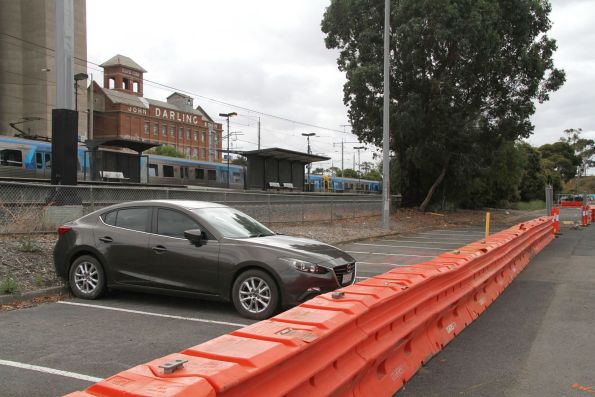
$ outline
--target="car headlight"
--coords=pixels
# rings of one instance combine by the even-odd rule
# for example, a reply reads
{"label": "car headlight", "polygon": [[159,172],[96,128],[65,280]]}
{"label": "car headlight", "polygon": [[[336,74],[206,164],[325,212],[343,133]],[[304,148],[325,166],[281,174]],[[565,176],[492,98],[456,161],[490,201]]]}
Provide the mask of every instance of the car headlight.
{"label": "car headlight", "polygon": [[287,263],[294,268],[299,271],[307,273],[324,274],[328,272],[328,269],[324,267],[305,261],[291,258],[279,258],[283,261]]}

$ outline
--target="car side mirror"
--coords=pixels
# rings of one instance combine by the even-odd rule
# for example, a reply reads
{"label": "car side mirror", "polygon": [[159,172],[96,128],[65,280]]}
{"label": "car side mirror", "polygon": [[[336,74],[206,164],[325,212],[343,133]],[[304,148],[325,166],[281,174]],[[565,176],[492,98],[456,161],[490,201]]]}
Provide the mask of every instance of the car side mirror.
{"label": "car side mirror", "polygon": [[200,246],[203,242],[204,240],[204,236],[202,230],[198,229],[192,229],[184,231],[184,237],[188,240],[193,244]]}

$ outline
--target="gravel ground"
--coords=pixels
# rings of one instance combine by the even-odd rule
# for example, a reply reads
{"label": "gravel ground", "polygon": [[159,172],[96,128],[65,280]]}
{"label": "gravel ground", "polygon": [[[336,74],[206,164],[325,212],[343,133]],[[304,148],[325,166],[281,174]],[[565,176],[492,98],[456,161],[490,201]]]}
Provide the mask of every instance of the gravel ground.
{"label": "gravel ground", "polygon": [[[463,211],[436,213],[421,213],[415,210],[401,209],[392,215],[390,231],[381,228],[381,217],[373,217],[335,221],[331,223],[318,222],[302,224],[303,223],[274,224],[269,226],[275,231],[283,234],[301,236],[316,239],[331,244],[336,244],[341,242],[375,237],[390,234],[409,233],[430,228],[444,228],[468,225],[482,225],[485,218],[485,211]],[[57,234],[33,234],[29,235],[0,235],[0,295],[8,293],[21,293],[62,285],[62,281],[55,275],[52,257],[53,248],[57,238]],[[544,211],[536,211],[530,212],[493,210],[492,221],[495,226],[507,226],[540,216]]]}

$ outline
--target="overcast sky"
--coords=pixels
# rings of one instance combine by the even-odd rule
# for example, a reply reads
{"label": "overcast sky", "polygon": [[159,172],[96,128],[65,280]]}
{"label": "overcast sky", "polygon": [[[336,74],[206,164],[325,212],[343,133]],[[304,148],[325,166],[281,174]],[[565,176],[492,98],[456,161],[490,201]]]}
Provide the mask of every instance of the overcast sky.
{"label": "overcast sky", "polygon": [[[352,167],[354,147],[358,145],[356,136],[340,133],[347,122],[347,110],[342,101],[345,78],[336,65],[337,52],[325,49],[320,23],[329,0],[278,0],[158,1],[88,0],[87,8],[88,60],[100,64],[116,54],[129,56],[146,69],[145,79],[181,89],[195,96],[195,105],[200,104],[216,121],[224,122],[217,114],[235,111],[242,115],[232,119],[231,130],[243,133],[233,145],[235,149],[256,149],[258,114],[232,106],[239,106],[267,114],[313,125],[306,126],[260,114],[262,148],[277,146],[300,151],[306,151],[306,142],[301,133],[317,133],[311,142],[313,152],[333,157],[333,165],[341,167],[340,141],[345,139],[345,167]],[[534,118],[535,134],[528,140],[535,145],[556,141],[567,127],[582,128],[586,137],[595,138],[595,0],[553,0],[553,28],[549,35],[557,39],[559,48],[555,56],[556,66],[566,70],[567,82],[560,90],[552,94],[549,102],[538,106]],[[145,97],[163,100],[173,91],[145,81]],[[374,148],[361,153],[362,161],[370,160]],[[90,72],[103,81],[98,68],[90,65]],[[206,98],[231,104],[217,103]]]}

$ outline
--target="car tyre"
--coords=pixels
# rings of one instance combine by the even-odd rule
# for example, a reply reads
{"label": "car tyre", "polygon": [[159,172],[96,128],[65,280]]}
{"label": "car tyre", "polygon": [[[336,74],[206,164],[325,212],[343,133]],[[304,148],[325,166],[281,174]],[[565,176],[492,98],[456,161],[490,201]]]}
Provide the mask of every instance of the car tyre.
{"label": "car tyre", "polygon": [[75,296],[84,299],[97,299],[105,292],[106,286],[105,274],[102,265],[94,256],[84,255],[77,258],[71,265],[69,273],[69,280],[70,288]]}
{"label": "car tyre", "polygon": [[239,275],[234,282],[232,289],[232,301],[237,311],[244,317],[257,320],[262,320],[271,317],[278,309],[280,300],[278,287],[273,278],[267,273],[261,270],[254,269],[243,272]]}

